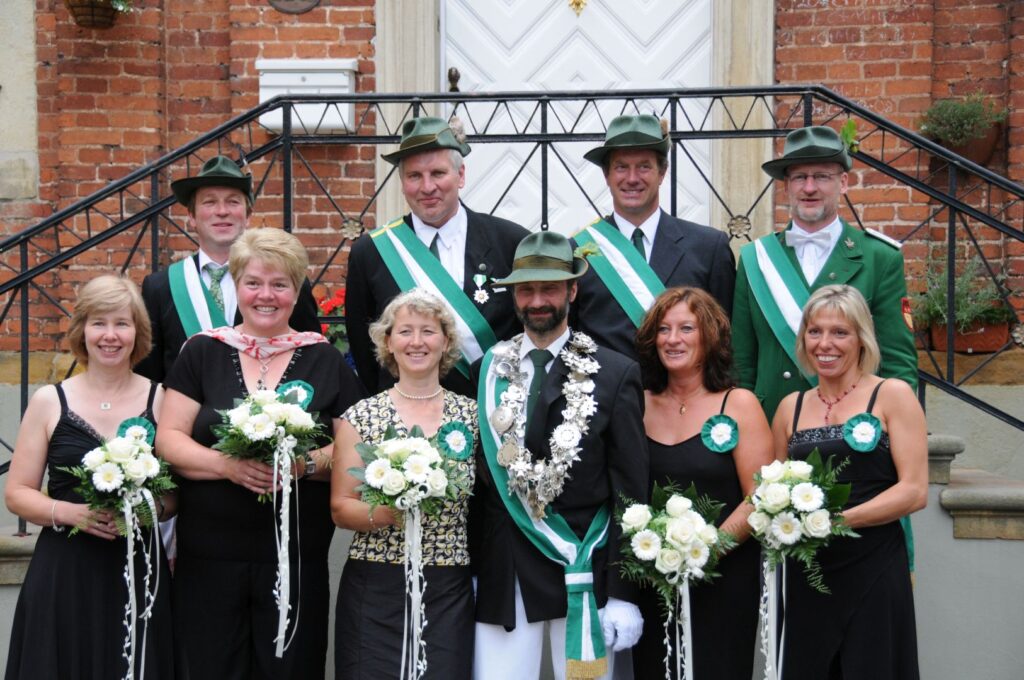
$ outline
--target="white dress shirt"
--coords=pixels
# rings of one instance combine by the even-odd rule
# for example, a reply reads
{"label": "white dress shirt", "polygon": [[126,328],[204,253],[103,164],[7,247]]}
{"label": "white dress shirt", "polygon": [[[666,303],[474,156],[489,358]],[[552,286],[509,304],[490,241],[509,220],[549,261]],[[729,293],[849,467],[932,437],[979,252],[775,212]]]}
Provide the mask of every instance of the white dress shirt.
{"label": "white dress shirt", "polygon": [[[794,220],[792,225],[791,230],[799,235],[804,236],[827,234],[827,243],[806,243],[793,247],[807,283],[812,285],[820,273],[834,248],[838,242],[842,232],[842,224],[838,216],[832,223],[816,232],[808,232],[801,228]],[[824,242],[824,236],[818,236]]]}
{"label": "white dress shirt", "polygon": [[468,225],[467,213],[460,203],[458,209],[451,219],[439,228],[428,225],[412,213],[413,228],[418,238],[429,248],[435,236],[438,240],[438,255],[443,268],[449,273],[460,288],[464,285],[465,251]]}
{"label": "white dress shirt", "polygon": [[640,225],[635,225],[619,214],[613,211],[613,215],[616,225],[620,231],[628,240],[632,241],[632,237],[635,229],[638,228],[642,231],[645,257],[649,264],[653,243],[655,238],[658,225],[660,221],[661,211],[659,208]]}
{"label": "white dress shirt", "polygon": [[[235,283],[228,271],[222,278],[220,284],[224,306],[224,316],[228,326],[233,326],[237,308],[237,292]],[[209,272],[206,270],[206,266],[209,262],[218,267],[221,265],[212,260],[201,248],[198,252],[198,261],[203,283],[209,288],[212,282]],[[224,266],[228,266],[225,261]]]}

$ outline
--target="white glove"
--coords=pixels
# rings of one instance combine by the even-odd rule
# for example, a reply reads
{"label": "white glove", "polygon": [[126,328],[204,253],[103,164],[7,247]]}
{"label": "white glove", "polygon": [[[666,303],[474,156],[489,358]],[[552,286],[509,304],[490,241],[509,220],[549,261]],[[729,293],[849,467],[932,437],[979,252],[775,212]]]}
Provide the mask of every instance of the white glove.
{"label": "white glove", "polygon": [[613,598],[609,598],[603,611],[601,617],[602,630],[606,646],[617,652],[630,648],[638,642],[641,636],[643,628],[643,617],[638,607],[634,604]]}

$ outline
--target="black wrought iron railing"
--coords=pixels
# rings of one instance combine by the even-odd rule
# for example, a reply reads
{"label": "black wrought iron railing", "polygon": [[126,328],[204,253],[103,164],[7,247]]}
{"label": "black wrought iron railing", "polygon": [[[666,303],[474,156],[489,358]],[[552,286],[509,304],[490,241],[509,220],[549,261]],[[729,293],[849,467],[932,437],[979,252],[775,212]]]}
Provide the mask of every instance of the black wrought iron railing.
{"label": "black wrought iron railing", "polygon": [[[486,176],[470,175],[469,187],[489,184],[488,205],[472,204],[476,209],[500,213],[527,208],[523,222],[536,228],[549,228],[573,201],[600,216],[603,181],[585,178],[579,162],[583,142],[597,143],[611,118],[622,113],[653,113],[668,120],[672,140],[667,210],[673,213],[716,207],[732,239],[750,240],[754,209],[771,203],[773,183],[756,168],[765,158],[752,159],[751,171],[761,178],[760,190],[739,196],[716,183],[707,160],[717,157],[709,143],[727,145],[757,138],[777,139],[801,125],[856,123],[859,143],[848,206],[858,224],[882,229],[904,243],[912,288],[919,288],[926,262],[944,262],[947,318],[955,319],[956,270],[967,256],[979,257],[984,275],[996,285],[999,304],[1013,311],[1011,286],[1022,287],[1024,268],[1013,269],[1014,258],[1024,260],[1021,206],[1024,188],[819,85],[670,90],[411,94],[279,97],[260,105],[33,226],[0,242],[0,264],[7,274],[0,286],[0,323],[19,338],[22,410],[30,393],[29,367],[32,350],[60,347],[59,318],[68,315],[73,295],[65,284],[107,268],[143,273],[165,266],[193,243],[169,189],[171,179],[195,173],[201,163],[216,153],[230,155],[251,168],[258,196],[254,223],[278,224],[300,236],[312,253],[314,283],[343,280],[339,256],[347,245],[375,220],[374,208],[384,188],[398,182],[393,170],[377,174],[372,164],[382,145],[397,143],[402,122],[420,115],[459,116],[475,149],[491,149]],[[1013,347],[1013,339],[960,376],[953,352],[926,350],[920,390],[928,384],[1020,431],[1024,423],[1011,414],[1011,405],[979,397],[968,389],[979,373]],[[269,113],[280,113],[283,129],[272,133],[259,121]],[[10,450],[14,432],[3,432],[0,445]],[[330,119],[345,119],[342,129],[325,129]],[[953,347],[953,324],[947,324],[948,347]],[[340,315],[324,319],[339,324]]]}

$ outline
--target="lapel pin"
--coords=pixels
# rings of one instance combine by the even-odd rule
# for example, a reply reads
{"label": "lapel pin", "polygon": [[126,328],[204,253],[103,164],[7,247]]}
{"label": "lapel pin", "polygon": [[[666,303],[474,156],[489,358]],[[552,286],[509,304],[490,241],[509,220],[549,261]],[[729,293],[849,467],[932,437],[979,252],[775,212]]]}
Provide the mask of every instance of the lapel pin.
{"label": "lapel pin", "polygon": [[853,241],[848,237],[847,237],[844,242],[844,246],[845,245],[847,249],[853,249],[855,245]]}

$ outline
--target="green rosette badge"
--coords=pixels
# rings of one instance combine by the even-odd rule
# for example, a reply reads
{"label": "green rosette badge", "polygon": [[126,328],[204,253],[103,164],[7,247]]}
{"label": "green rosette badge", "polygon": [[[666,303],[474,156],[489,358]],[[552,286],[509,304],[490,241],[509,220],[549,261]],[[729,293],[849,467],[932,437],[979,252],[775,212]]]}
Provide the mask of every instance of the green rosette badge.
{"label": "green rosette badge", "polygon": [[116,436],[138,441],[144,441],[152,447],[155,439],[155,427],[148,419],[138,416],[124,420],[119,426]]}
{"label": "green rosette badge", "polygon": [[306,382],[301,380],[294,380],[279,386],[276,391],[283,399],[287,403],[293,403],[306,410],[313,399],[314,391],[312,386]]}
{"label": "green rosette badge", "polygon": [[473,454],[474,440],[472,433],[462,421],[452,421],[443,425],[436,434],[436,445],[445,456],[453,460],[462,461],[466,460]]}
{"label": "green rosette badge", "polygon": [[738,442],[738,423],[731,417],[724,414],[719,414],[709,418],[704,424],[701,431],[701,437],[704,444],[708,449],[717,453],[726,453],[734,449]]}
{"label": "green rosette badge", "polygon": [[856,451],[864,453],[873,451],[879,442],[882,432],[882,428],[879,419],[870,413],[865,412],[852,417],[846,421],[843,427],[843,438],[850,447]]}

